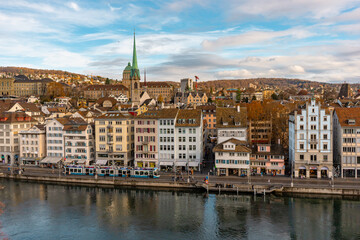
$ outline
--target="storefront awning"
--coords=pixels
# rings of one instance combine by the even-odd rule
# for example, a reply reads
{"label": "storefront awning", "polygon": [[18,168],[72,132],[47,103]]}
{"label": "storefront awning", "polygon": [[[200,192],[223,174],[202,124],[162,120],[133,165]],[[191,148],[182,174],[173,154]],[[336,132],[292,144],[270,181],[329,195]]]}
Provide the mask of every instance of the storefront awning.
{"label": "storefront awning", "polygon": [[178,166],[186,166],[187,163],[185,162],[176,162],[175,165]]}
{"label": "storefront awning", "polygon": [[160,166],[173,166],[174,164],[174,162],[160,162]]}
{"label": "storefront awning", "polygon": [[96,163],[96,165],[106,165],[107,164],[107,160],[97,160]]}
{"label": "storefront awning", "polygon": [[74,160],[68,159],[63,163],[67,164],[71,164],[73,161]]}
{"label": "storefront awning", "polygon": [[195,167],[199,166],[199,163],[197,162],[189,162],[189,166],[191,167]]}
{"label": "storefront awning", "polygon": [[85,160],[77,160],[76,162],[79,164],[83,164],[87,161]]}
{"label": "storefront awning", "polygon": [[273,166],[269,166],[271,167],[267,167],[267,169],[272,170],[281,170],[285,168],[286,167]]}
{"label": "storefront awning", "polygon": [[21,161],[38,161],[34,158],[20,158]]}
{"label": "storefront awning", "polygon": [[43,160],[42,159],[40,163],[45,164],[55,164],[59,163],[62,159],[62,157],[53,157],[47,156],[49,157],[45,157]]}
{"label": "storefront awning", "polygon": [[299,169],[306,170],[306,167],[299,167]]}

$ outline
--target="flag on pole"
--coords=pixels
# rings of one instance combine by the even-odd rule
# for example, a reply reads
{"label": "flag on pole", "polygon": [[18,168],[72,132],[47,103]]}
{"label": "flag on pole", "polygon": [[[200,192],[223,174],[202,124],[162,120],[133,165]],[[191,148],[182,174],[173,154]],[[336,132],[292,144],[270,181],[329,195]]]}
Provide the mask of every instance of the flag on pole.
{"label": "flag on pole", "polygon": [[199,79],[199,77],[197,76],[195,76],[196,83],[195,84],[196,92],[197,90],[197,82]]}

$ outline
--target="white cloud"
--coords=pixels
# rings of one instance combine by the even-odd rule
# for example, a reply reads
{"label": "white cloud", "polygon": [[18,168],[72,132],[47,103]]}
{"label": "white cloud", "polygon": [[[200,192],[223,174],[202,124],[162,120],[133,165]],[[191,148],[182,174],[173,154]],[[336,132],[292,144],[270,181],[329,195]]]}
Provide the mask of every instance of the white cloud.
{"label": "white cloud", "polygon": [[315,35],[315,33],[312,33],[304,29],[298,28],[287,29],[289,30],[277,31],[251,31],[236,35],[220,37],[215,40],[204,40],[202,43],[203,48],[206,50],[216,50],[221,48],[245,45],[251,45],[259,43],[267,43],[270,41],[279,41],[283,38],[288,37],[286,38],[300,39],[309,37]]}
{"label": "white cloud", "polygon": [[249,70],[243,69],[239,69],[241,70],[234,70],[224,71],[220,71],[215,74],[217,77],[218,78],[222,79],[223,78],[252,78],[255,76]]}
{"label": "white cloud", "polygon": [[291,65],[293,66],[289,66],[289,70],[293,73],[305,73],[305,71],[303,67],[298,65]]}
{"label": "white cloud", "polygon": [[274,0],[270,1],[266,0],[249,1],[245,0],[234,0],[225,5],[229,12],[231,18],[236,19],[245,19],[251,16],[270,18],[284,17],[288,19],[295,19],[299,17],[313,19],[322,19],[337,16],[343,11],[358,5],[358,0],[315,0],[317,1],[309,0],[300,0],[292,1]]}
{"label": "white cloud", "polygon": [[67,2],[67,6],[72,9],[76,11],[79,11],[80,9],[79,5],[77,3],[73,2],[69,2],[68,4]]}

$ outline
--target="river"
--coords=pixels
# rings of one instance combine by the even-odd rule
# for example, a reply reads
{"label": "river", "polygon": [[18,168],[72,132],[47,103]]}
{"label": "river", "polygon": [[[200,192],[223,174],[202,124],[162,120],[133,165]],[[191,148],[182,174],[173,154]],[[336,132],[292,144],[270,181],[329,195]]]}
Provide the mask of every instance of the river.
{"label": "river", "polygon": [[0,239],[87,239],[267,239],[360,239],[360,200],[328,197],[289,197],[241,195],[219,195],[178,191],[141,190],[137,189],[112,189],[31,183],[0,179],[0,185],[6,186],[4,190],[0,190]]}

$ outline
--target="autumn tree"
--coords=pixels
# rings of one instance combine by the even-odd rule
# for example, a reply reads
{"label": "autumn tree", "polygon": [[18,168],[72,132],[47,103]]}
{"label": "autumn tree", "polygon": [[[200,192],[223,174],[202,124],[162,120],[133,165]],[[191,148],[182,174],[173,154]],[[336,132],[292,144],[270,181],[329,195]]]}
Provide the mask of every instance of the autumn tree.
{"label": "autumn tree", "polygon": [[160,103],[163,103],[164,101],[164,100],[161,94],[157,97],[159,98],[156,100]]}
{"label": "autumn tree", "polygon": [[61,83],[57,82],[52,82],[48,84],[47,89],[47,95],[52,99],[53,99],[57,97],[63,96],[65,95],[65,91],[64,87]]}

